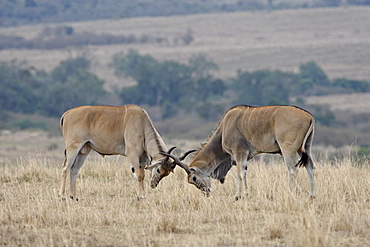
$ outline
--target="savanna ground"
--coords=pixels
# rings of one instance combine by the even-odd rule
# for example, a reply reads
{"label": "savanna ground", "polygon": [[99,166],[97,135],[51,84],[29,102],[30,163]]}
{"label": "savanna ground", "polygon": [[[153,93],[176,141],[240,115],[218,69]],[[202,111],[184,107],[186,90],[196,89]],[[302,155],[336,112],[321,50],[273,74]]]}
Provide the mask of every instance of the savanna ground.
{"label": "savanna ground", "polygon": [[[103,158],[93,153],[81,169],[77,182],[79,202],[68,200],[64,203],[58,197],[63,148],[61,137],[54,137],[41,133],[18,132],[14,133],[4,132],[0,137],[0,180],[1,184],[0,199],[1,208],[0,219],[0,246],[7,246],[370,246],[370,168],[369,159],[358,160],[354,157],[337,158],[322,150],[315,150],[317,198],[309,200],[309,186],[306,172],[302,168],[297,179],[298,189],[293,196],[288,193],[288,181],[287,170],[279,156],[268,156],[251,162],[247,174],[249,185],[249,196],[240,201],[234,201],[236,182],[233,169],[228,175],[223,185],[213,180],[213,191],[210,197],[205,197],[194,186],[187,184],[185,174],[179,167],[154,190],[149,187],[149,171],[146,178],[147,199],[138,201],[136,197],[136,184],[125,158],[116,156]],[[168,144],[177,145],[183,149],[196,147],[197,142],[166,140]]]}

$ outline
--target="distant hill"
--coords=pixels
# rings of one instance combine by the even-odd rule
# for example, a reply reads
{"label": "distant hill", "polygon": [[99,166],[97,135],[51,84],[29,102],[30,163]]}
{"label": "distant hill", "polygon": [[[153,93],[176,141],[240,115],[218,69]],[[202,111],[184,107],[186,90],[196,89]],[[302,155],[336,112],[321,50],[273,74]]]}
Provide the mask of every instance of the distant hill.
{"label": "distant hill", "polygon": [[370,5],[370,0],[297,0],[293,1],[289,0],[179,0],[175,1],[171,0],[151,0],[129,1],[105,0],[94,0],[90,1],[80,0],[58,0],[54,1],[44,0],[2,0],[0,11],[0,26],[11,26],[28,24],[57,23],[69,21],[75,22],[92,20],[125,18],[149,16],[164,16],[185,15],[203,13],[209,13],[228,12],[252,10],[268,10],[294,8],[332,7],[354,5]]}
{"label": "distant hill", "polygon": [[[204,14],[182,16],[160,17],[150,17],[80,22],[69,22],[61,24],[46,25],[38,25],[0,28],[0,41],[10,38],[18,40],[23,39],[28,42],[32,41],[39,46],[43,42],[50,41],[55,46],[67,39],[66,36],[74,40],[80,37],[82,41],[99,37],[120,36],[141,38],[146,37],[158,40],[154,42],[147,42],[112,44],[83,44],[49,50],[37,48],[33,49],[18,48],[0,49],[0,61],[25,60],[34,67],[50,71],[62,60],[72,55],[87,53],[94,61],[91,67],[98,76],[106,81],[107,85],[111,89],[132,83],[132,81],[119,79],[113,75],[113,71],[108,65],[113,54],[130,49],[136,49],[142,54],[149,54],[160,60],[169,59],[186,62],[191,56],[202,53],[219,65],[217,76],[224,78],[235,76],[237,70],[277,69],[287,71],[297,71],[300,64],[313,61],[323,68],[330,78],[346,78],[370,81],[370,71],[368,67],[370,60],[370,33],[369,24],[370,6],[350,7],[303,9],[291,9],[287,10]],[[50,31],[51,27],[60,30],[56,27],[71,27],[65,29],[74,31],[72,35],[48,36],[45,34]],[[193,41],[187,45],[177,41],[181,35],[185,34],[191,30]]]}
{"label": "distant hill", "polygon": [[[72,21],[55,24],[24,25],[9,27],[0,27],[0,41],[18,40],[23,47],[12,47],[13,43],[0,49],[0,61],[12,62],[16,61],[28,68],[34,68],[51,72],[62,60],[83,55],[91,59],[91,71],[105,82],[104,86],[110,93],[117,93],[121,88],[135,83],[132,79],[115,77],[111,64],[113,55],[122,52],[127,54],[129,49],[134,49],[143,55],[150,55],[159,61],[172,60],[184,63],[194,55],[202,54],[219,65],[219,71],[214,72],[214,76],[226,80],[236,76],[238,71],[279,70],[296,73],[301,65],[313,60],[323,69],[330,79],[344,78],[370,81],[370,56],[370,31],[369,26],[370,6],[348,6],[332,8],[307,8],[266,11],[244,11],[175,16],[128,18],[72,22]],[[354,141],[365,147],[370,145],[369,118],[365,110],[369,101],[369,94],[359,94],[348,99],[343,95],[308,98],[307,103],[327,106],[334,112],[336,119],[334,128],[318,126],[315,141],[326,145],[343,146]],[[186,116],[186,119],[178,119],[162,123],[157,125],[161,132],[168,135],[184,133],[182,137],[191,138],[202,138],[210,133],[215,124],[199,122]],[[119,37],[129,37],[136,42],[113,42]],[[188,42],[178,42],[185,35],[189,35],[193,38]],[[120,104],[116,97],[112,97],[107,104]],[[99,43],[102,37],[110,42]],[[149,113],[155,117],[155,111],[149,109]],[[22,120],[20,124],[28,123]],[[23,45],[30,44],[29,48]],[[245,104],[249,103],[246,97]]]}

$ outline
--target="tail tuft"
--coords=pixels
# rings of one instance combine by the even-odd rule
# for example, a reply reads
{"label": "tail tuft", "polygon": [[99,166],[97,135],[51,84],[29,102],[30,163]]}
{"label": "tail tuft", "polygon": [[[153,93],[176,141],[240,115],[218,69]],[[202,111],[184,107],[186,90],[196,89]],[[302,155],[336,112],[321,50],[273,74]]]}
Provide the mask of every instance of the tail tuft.
{"label": "tail tuft", "polygon": [[312,167],[312,162],[310,157],[309,156],[306,152],[303,152],[301,158],[296,165],[296,167],[306,167],[307,165],[311,165]]}

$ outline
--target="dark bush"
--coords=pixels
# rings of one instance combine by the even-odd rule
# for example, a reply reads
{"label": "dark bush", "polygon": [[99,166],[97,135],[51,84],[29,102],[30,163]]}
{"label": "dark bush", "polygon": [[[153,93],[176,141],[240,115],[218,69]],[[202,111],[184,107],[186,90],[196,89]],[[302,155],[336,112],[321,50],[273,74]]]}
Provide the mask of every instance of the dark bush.
{"label": "dark bush", "polygon": [[7,127],[7,129],[26,130],[24,129],[33,129],[48,130],[48,128],[45,122],[41,121],[32,121],[28,118],[24,118],[19,120],[18,120],[8,124]]}
{"label": "dark bush", "polygon": [[151,56],[141,56],[136,50],[131,50],[126,54],[120,53],[113,56],[113,61],[111,65],[114,69],[116,75],[130,77],[137,81],[137,85],[127,88],[123,88],[120,94],[121,99],[124,104],[130,103],[145,104],[152,106],[160,106],[164,118],[175,116],[181,110],[189,111],[194,111],[198,106],[212,97],[218,96],[222,96],[226,87],[221,79],[214,79],[210,72],[216,65],[201,56],[190,59],[188,64],[184,64],[174,61],[169,61],[159,62]]}
{"label": "dark bush", "polygon": [[339,78],[341,79],[335,79],[333,82],[333,87],[336,87],[340,88],[345,89],[347,93],[350,92],[369,92],[370,90],[370,83],[366,81],[355,80],[351,80],[343,78]]}
{"label": "dark bush", "polygon": [[208,121],[218,121],[222,116],[224,112],[224,107],[220,104],[214,104],[207,102],[205,102],[196,109],[197,114],[203,119],[207,120]]}
{"label": "dark bush", "polygon": [[[70,26],[58,26],[56,27],[45,27],[39,35],[33,39],[27,40],[19,36],[14,36],[0,35],[0,49],[24,48],[29,49],[62,49],[68,47],[75,46],[98,45],[124,44],[143,43],[147,43],[170,44],[167,37],[154,37],[147,35],[142,35],[140,38],[133,34],[124,35],[98,34],[91,32],[75,33],[74,28]],[[190,29],[178,38],[182,40],[182,44],[188,45],[192,42],[194,38]]]}

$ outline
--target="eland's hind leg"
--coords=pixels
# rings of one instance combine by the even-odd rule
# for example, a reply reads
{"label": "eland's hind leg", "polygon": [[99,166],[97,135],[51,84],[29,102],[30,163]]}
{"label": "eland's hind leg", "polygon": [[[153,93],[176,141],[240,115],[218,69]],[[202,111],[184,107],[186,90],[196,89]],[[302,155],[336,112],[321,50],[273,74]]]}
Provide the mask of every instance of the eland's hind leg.
{"label": "eland's hind leg", "polygon": [[302,158],[301,159],[303,160],[303,164],[305,167],[308,175],[310,186],[310,197],[313,198],[316,196],[315,188],[314,183],[314,172],[315,166],[313,161],[311,157],[310,148],[310,146],[309,145],[306,149],[306,153],[302,153],[300,154]]}
{"label": "eland's hind leg", "polygon": [[296,167],[296,163],[297,157],[296,159],[297,154],[296,152],[292,152],[282,151],[284,159],[284,162],[288,170],[289,180],[289,187],[290,193],[293,193],[296,187],[296,181],[298,173],[298,168]]}
{"label": "eland's hind leg", "polygon": [[313,139],[313,132],[312,132],[309,137],[305,144],[305,147],[306,153],[308,157],[307,164],[305,165],[307,173],[309,178],[311,191],[310,194],[311,198],[313,198],[317,195],[316,194],[314,183],[314,173],[315,165],[311,157],[311,147]]}
{"label": "eland's hind leg", "polygon": [[279,141],[277,141],[284,159],[284,162],[288,170],[289,180],[289,189],[291,194],[294,194],[293,193],[296,188],[296,180],[298,173],[298,169],[296,166],[298,159],[298,153],[300,145],[297,141],[295,142],[290,142],[286,141],[283,143]]}
{"label": "eland's hind leg", "polygon": [[65,156],[64,161],[62,167],[61,183],[59,192],[59,196],[63,198],[65,201],[65,194],[66,178],[68,169],[67,168],[67,162],[66,149],[64,152]]}
{"label": "eland's hind leg", "polygon": [[76,181],[77,175],[87,157],[87,156],[91,150],[91,147],[87,144],[85,144],[81,149],[75,160],[75,161],[72,166],[70,172],[70,198],[73,199],[78,200],[78,198],[76,196]]}
{"label": "eland's hind leg", "polygon": [[305,149],[309,159],[308,160],[308,164],[306,165],[306,169],[309,177],[311,189],[311,198],[312,198],[316,197],[316,193],[314,183],[314,173],[315,165],[312,159],[311,150],[314,134],[314,130],[313,129],[305,143]]}
{"label": "eland's hind leg", "polygon": [[66,184],[67,172],[70,171],[70,170],[73,165],[78,154],[78,151],[71,152],[66,150],[65,151],[65,156],[62,168],[61,183],[59,192],[59,196],[64,200],[65,200],[65,190]]}
{"label": "eland's hind leg", "polygon": [[310,196],[311,198],[315,198],[316,195],[314,183],[314,173],[315,165],[311,157],[310,147],[311,146],[306,144],[306,152],[304,152],[301,150],[298,151],[298,153],[301,157],[301,159],[298,163],[297,165],[300,166],[304,166],[306,169],[308,175],[310,186]]}
{"label": "eland's hind leg", "polygon": [[[312,163],[312,166],[308,165],[307,164],[306,169],[309,179],[311,191],[310,192],[310,196],[311,198],[315,198],[316,196],[316,194],[314,182],[314,167]],[[312,162],[312,161],[313,160],[309,161]]]}

